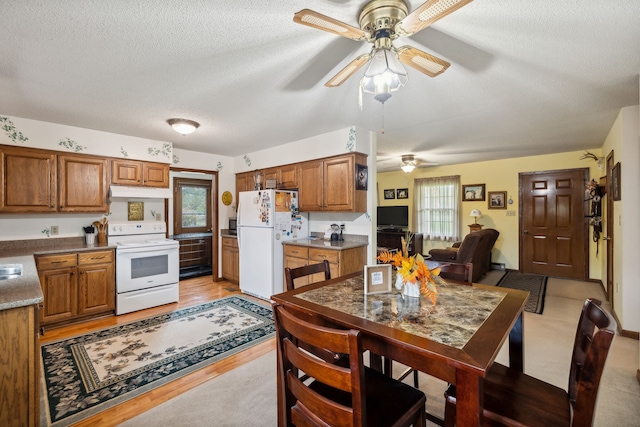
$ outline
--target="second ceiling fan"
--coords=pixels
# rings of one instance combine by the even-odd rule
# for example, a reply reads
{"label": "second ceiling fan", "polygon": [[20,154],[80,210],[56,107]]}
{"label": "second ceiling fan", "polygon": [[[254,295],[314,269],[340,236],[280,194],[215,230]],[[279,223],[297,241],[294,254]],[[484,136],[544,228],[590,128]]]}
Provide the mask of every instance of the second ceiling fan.
{"label": "second ceiling fan", "polygon": [[392,43],[397,38],[413,35],[473,0],[429,0],[409,14],[407,4],[401,0],[372,0],[363,7],[359,16],[360,29],[308,9],[304,9],[294,15],[294,22],[358,41],[366,41],[373,44],[372,52],[358,56],[327,82],[324,86],[335,87],[340,85],[367,63],[371,62],[361,82],[362,91],[374,94],[374,98],[383,103],[390,97],[392,92],[397,90],[406,83],[408,76],[399,61],[431,77],[439,75],[449,67],[450,63],[411,46],[394,47]]}

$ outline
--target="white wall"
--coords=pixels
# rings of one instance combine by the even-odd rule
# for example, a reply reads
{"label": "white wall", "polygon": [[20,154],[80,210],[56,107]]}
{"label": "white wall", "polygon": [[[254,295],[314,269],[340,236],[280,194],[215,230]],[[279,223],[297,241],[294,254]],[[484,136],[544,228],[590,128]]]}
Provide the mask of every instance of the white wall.
{"label": "white wall", "polygon": [[[170,164],[173,158],[173,147],[171,143],[127,136],[4,115],[0,114],[0,123],[4,129],[0,130],[0,144],[29,148],[37,148],[72,153],[76,153],[150,161]],[[76,237],[85,235],[82,228],[107,215],[110,220],[127,221],[127,200],[113,199],[109,212],[88,214],[0,214],[0,240],[22,240],[47,238],[52,226],[59,226],[59,235],[54,237]],[[151,218],[151,210],[164,213],[164,201],[145,199],[145,219]],[[129,201],[141,201],[144,199],[132,199]]]}
{"label": "white wall", "polygon": [[239,173],[248,171],[310,160],[353,152],[368,154],[368,161],[369,187],[367,193],[367,213],[333,213],[316,212],[308,213],[309,218],[310,232],[319,232],[324,233],[332,223],[345,224],[345,229],[344,233],[366,235],[369,239],[369,260],[375,259],[375,236],[372,225],[370,212],[375,212],[375,185],[376,181],[375,160],[375,148],[376,134],[362,128],[350,127],[285,144],[271,148],[250,153],[234,158],[234,172]]}
{"label": "white wall", "polygon": [[[614,162],[621,162],[621,201],[614,201],[614,212],[608,220],[613,221],[614,229],[614,255],[615,253],[613,291],[615,311],[622,329],[634,331],[640,331],[640,311],[637,306],[640,301],[640,287],[637,282],[640,275],[640,264],[637,259],[640,251],[640,228],[637,221],[640,216],[640,196],[638,192],[638,184],[640,182],[640,111],[638,106],[622,108],[602,148],[602,152],[605,157],[613,150],[614,154]],[[605,280],[606,269],[603,269],[603,283]]]}

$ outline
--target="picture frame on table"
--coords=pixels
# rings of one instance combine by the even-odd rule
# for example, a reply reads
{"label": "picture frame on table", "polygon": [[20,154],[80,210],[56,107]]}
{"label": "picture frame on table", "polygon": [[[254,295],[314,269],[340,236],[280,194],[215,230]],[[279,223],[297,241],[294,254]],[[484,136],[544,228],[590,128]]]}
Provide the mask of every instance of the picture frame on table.
{"label": "picture frame on table", "polygon": [[488,209],[507,209],[506,205],[507,193],[506,191],[488,191]]}
{"label": "picture frame on table", "polygon": [[392,266],[389,264],[378,264],[374,265],[364,265],[364,291],[365,295],[391,292],[392,280]]}
{"label": "picture frame on table", "polygon": [[620,162],[617,162],[612,169],[611,186],[612,197],[614,201],[621,201],[621,166]]}
{"label": "picture frame on table", "polygon": [[393,189],[385,189],[384,192],[384,199],[395,199],[395,190]]}
{"label": "picture frame on table", "polygon": [[485,201],[485,184],[472,184],[470,185],[462,185],[462,201]]}
{"label": "picture frame on table", "polygon": [[397,189],[397,199],[408,199],[408,188],[403,188],[401,189]]}

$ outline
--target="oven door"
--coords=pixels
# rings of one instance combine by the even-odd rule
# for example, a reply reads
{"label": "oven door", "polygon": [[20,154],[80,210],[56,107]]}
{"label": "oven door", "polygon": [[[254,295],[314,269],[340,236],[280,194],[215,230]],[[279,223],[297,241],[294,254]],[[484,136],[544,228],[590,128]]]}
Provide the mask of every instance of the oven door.
{"label": "oven door", "polygon": [[116,287],[117,293],[129,292],[179,282],[179,245],[163,245],[138,248],[129,247],[116,249]]}

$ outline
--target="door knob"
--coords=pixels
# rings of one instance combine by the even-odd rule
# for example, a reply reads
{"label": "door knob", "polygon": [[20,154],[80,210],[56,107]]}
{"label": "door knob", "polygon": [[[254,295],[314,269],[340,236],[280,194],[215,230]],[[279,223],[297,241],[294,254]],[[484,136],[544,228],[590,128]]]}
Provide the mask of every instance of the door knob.
{"label": "door knob", "polygon": [[529,231],[527,230],[523,230],[523,234],[529,234]]}
{"label": "door knob", "polygon": [[603,236],[603,240],[612,240],[612,238],[608,236],[604,237]]}

